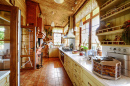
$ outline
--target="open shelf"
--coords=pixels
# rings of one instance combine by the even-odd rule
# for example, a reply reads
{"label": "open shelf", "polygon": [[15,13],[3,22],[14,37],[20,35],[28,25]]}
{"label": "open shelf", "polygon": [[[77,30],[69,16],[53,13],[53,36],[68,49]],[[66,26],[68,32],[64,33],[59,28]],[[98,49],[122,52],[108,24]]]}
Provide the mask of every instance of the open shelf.
{"label": "open shelf", "polygon": [[130,47],[130,45],[120,45],[108,44],[100,44],[103,46],[112,46],[116,47],[114,46],[121,47]]}
{"label": "open shelf", "polygon": [[106,11],[113,8],[115,6],[125,1],[123,0],[108,0],[107,2],[102,5],[100,9],[102,10],[100,11]]}
{"label": "open shelf", "polygon": [[127,44],[123,41],[101,41],[101,45],[109,45],[107,46],[114,45],[125,45]]}
{"label": "open shelf", "polygon": [[113,19],[111,18],[116,18],[123,15],[130,13],[130,2],[126,4],[117,8],[113,11],[110,12],[102,16],[101,15],[101,20],[99,21],[105,21]]}
{"label": "open shelf", "polygon": [[98,30],[96,34],[99,35],[106,35],[118,33],[121,33],[125,30],[120,28],[123,26],[121,25],[117,26],[116,26],[104,29],[100,30]]}

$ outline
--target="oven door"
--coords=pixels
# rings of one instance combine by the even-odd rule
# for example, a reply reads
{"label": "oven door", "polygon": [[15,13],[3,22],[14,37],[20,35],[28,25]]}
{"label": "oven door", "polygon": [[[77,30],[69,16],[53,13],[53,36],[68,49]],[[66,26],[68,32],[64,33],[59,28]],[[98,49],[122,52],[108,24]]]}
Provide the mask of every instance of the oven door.
{"label": "oven door", "polygon": [[61,60],[64,65],[64,53],[61,53]]}

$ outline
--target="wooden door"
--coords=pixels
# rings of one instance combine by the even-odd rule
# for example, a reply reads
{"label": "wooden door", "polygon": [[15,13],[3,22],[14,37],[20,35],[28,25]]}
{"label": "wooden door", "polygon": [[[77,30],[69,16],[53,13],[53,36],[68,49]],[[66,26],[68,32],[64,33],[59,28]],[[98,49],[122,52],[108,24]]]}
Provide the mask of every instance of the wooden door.
{"label": "wooden door", "polygon": [[21,69],[36,69],[36,27],[24,26],[22,26],[22,30],[21,33],[22,31],[21,36],[22,36],[21,39],[22,37],[21,42]]}
{"label": "wooden door", "polygon": [[11,6],[1,5],[0,3],[0,59],[3,60],[3,63],[1,63],[2,67],[1,65],[1,70],[3,71],[7,70],[10,71],[10,86],[18,86],[18,25],[19,17],[18,19],[19,9],[17,7]]}

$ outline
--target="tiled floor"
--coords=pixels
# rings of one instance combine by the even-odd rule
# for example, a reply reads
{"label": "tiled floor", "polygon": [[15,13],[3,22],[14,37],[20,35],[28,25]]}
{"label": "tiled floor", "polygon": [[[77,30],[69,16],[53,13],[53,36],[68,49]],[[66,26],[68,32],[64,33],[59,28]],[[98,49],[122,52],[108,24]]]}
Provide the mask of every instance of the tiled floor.
{"label": "tiled floor", "polygon": [[69,78],[64,68],[63,67],[63,66],[60,61],[59,58],[44,58],[44,64],[42,68],[34,70],[30,70],[22,71],[20,75],[22,76],[20,76],[21,78],[21,86],[73,86],[72,83]]}

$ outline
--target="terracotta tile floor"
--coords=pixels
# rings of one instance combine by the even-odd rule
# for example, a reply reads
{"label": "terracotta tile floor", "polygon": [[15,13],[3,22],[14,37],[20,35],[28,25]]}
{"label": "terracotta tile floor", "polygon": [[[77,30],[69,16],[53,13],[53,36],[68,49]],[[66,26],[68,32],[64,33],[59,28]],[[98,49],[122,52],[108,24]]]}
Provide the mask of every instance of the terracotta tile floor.
{"label": "terracotta tile floor", "polygon": [[44,60],[43,67],[39,69],[33,70],[25,70],[20,73],[21,77],[20,75],[21,79],[21,86],[73,86],[72,83],[69,78],[59,59],[60,58],[44,58]]}

